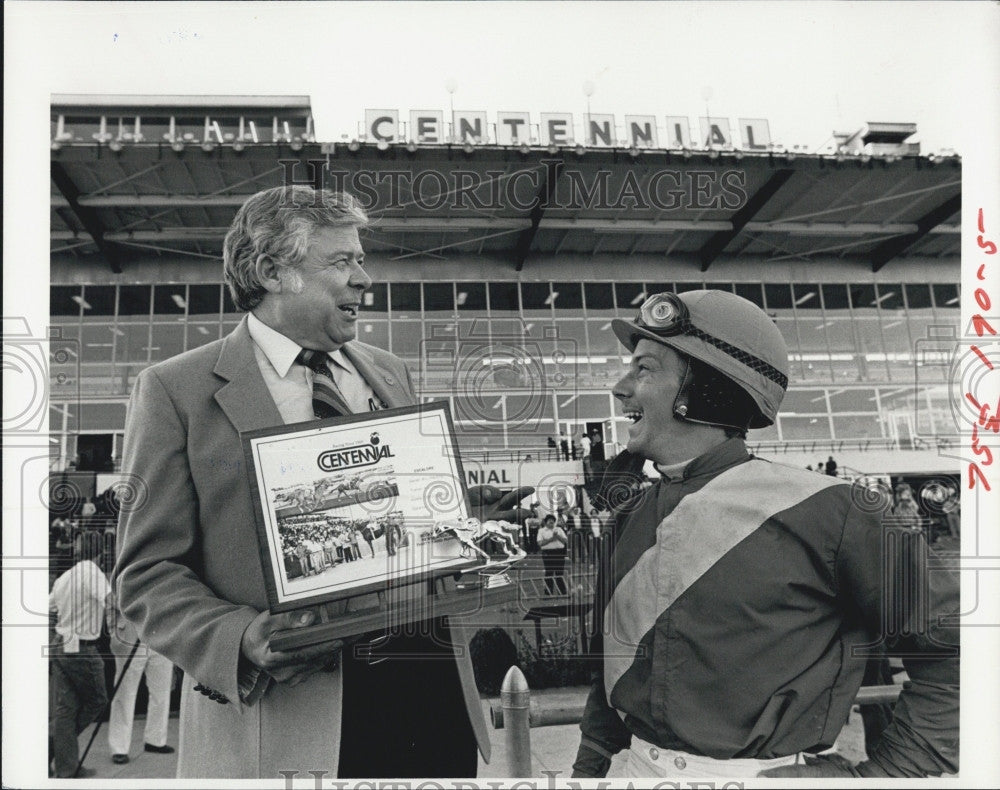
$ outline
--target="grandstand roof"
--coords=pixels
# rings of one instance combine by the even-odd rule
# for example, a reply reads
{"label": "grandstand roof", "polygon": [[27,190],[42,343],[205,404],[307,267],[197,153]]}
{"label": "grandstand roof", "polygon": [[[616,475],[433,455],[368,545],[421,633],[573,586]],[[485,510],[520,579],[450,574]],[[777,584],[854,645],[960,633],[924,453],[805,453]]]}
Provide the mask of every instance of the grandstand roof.
{"label": "grandstand roof", "polygon": [[[101,129],[92,135],[52,134],[51,250],[54,258],[104,260],[115,272],[138,260],[186,257],[218,260],[225,232],[241,202],[258,190],[283,184],[286,165],[298,160],[295,179],[306,179],[309,159],[328,162],[327,184],[376,198],[370,212],[377,220],[365,243],[370,256],[392,259],[479,255],[508,261],[530,272],[532,256],[557,254],[662,256],[697,262],[705,272],[719,256],[770,261],[811,259],[866,261],[874,272],[895,257],[959,257],[961,162],[958,157],[839,155],[579,148],[379,144],[368,142],[318,143],[310,141],[311,120],[302,115],[300,97],[280,97],[252,107],[245,102],[228,107],[211,98],[199,107],[260,113],[260,126],[274,126],[268,142],[223,141],[207,131],[172,143],[155,123],[143,126],[144,136]],[[138,97],[102,97],[102,101],[123,106]],[[104,109],[81,100],[78,104],[99,112]],[[66,101],[52,111],[69,112]]]}

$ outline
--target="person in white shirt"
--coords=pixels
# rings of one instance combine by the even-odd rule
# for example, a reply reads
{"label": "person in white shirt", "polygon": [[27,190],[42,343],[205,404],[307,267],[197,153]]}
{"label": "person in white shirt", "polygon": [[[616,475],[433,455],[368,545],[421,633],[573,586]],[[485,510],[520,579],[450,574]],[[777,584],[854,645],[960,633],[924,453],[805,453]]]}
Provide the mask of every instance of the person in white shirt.
{"label": "person in white shirt", "polygon": [[142,644],[131,654],[139,640],[134,628],[119,612],[111,593],[107,602],[108,629],[111,635],[111,649],[115,656],[117,690],[112,701],[108,732],[108,740],[112,762],[116,764],[128,764],[133,728],[135,703],[140,681],[144,675],[149,697],[144,733],[144,751],[161,754],[171,754],[175,750],[167,744],[170,697],[173,678],[173,666],[169,660]]}
{"label": "person in white shirt", "polygon": [[566,533],[562,527],[557,525],[555,515],[549,514],[545,518],[542,526],[538,533],[538,544],[541,551],[545,570],[544,576],[546,589],[549,594],[566,593],[567,590],[564,577],[567,545],[568,541]]}
{"label": "person in white shirt", "polygon": [[93,776],[93,769],[76,770],[79,760],[78,735],[100,716],[108,702],[103,663],[96,646],[101,632],[110,585],[101,568],[84,554],[84,558],[56,579],[49,597],[49,612],[56,617],[54,645],[50,655],[50,737],[51,775],[61,778]]}

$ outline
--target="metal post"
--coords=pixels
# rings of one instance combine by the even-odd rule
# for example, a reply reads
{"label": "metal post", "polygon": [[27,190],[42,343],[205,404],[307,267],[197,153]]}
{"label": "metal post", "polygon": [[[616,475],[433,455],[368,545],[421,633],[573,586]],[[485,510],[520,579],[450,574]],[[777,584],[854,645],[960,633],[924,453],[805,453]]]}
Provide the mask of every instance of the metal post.
{"label": "metal post", "polygon": [[517,666],[512,666],[506,674],[501,687],[501,702],[504,715],[504,736],[507,753],[509,777],[532,777],[529,718],[530,700],[530,691],[524,675]]}

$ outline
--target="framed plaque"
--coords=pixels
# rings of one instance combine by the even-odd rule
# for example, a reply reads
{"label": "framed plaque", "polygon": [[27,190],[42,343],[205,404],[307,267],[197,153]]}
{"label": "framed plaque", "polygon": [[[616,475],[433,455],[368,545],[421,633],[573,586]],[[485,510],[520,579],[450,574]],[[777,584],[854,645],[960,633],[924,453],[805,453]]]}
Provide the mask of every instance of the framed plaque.
{"label": "framed plaque", "polygon": [[270,611],[280,612],[392,590],[476,568],[482,562],[457,538],[434,529],[437,523],[469,518],[466,484],[447,401],[443,401],[364,414],[307,422],[243,433],[242,438],[255,505],[261,556],[267,584]]}

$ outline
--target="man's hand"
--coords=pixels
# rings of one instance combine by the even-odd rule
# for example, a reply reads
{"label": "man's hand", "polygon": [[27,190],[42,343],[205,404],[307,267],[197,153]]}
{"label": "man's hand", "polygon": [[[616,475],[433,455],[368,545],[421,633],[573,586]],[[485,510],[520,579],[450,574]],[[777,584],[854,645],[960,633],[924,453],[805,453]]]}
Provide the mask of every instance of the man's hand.
{"label": "man's hand", "polygon": [[490,520],[503,520],[514,523],[521,523],[525,519],[531,516],[531,511],[517,506],[523,499],[534,493],[535,489],[530,486],[521,487],[505,494],[499,489],[493,486],[482,485],[469,488],[469,497],[472,510],[471,515],[482,522]]}
{"label": "man's hand", "polygon": [[290,651],[272,651],[269,646],[270,637],[275,631],[310,626],[316,617],[312,611],[273,614],[263,611],[253,620],[244,632],[241,642],[241,650],[246,659],[266,672],[278,682],[296,685],[338,658],[344,643],[340,640],[332,640]]}
{"label": "man's hand", "polygon": [[837,754],[815,756],[805,756],[805,764],[795,764],[765,770],[759,773],[757,777],[782,778],[829,778],[856,777],[860,775],[845,758]]}

